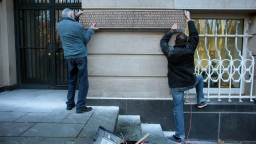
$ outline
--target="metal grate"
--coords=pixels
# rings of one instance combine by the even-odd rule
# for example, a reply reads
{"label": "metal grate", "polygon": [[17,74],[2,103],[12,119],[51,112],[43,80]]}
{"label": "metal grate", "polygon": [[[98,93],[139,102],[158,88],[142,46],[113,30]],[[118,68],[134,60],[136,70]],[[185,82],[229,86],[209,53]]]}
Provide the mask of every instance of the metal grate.
{"label": "metal grate", "polygon": [[33,9],[35,10],[19,10],[19,36],[20,37],[19,42],[20,48],[47,48],[47,46],[50,42],[50,19],[49,10],[37,10]]}
{"label": "metal grate", "polygon": [[21,85],[51,85],[51,69],[50,65],[51,59],[50,54],[47,50],[47,46],[50,42],[50,23],[49,10],[39,10],[19,10],[19,31],[20,59],[20,63]]}
{"label": "metal grate", "polygon": [[21,84],[24,85],[39,85],[50,86],[51,84],[51,66],[50,64],[52,61],[50,56],[46,49],[35,49],[31,48],[33,49],[21,49],[20,52],[21,69],[20,73],[22,78],[21,80]]}
{"label": "metal grate", "polygon": [[[247,47],[248,37],[252,37],[248,33],[249,22],[245,22],[245,27],[243,24],[243,20],[217,20],[219,19],[211,20],[202,20],[198,19],[193,21],[195,21],[199,34],[199,42],[198,47],[195,53],[195,70],[197,74],[203,75],[204,79],[204,86],[208,88],[203,91],[208,95],[204,96],[210,101],[210,98],[218,98],[218,101],[221,101],[221,98],[227,98],[230,103],[232,98],[239,98],[239,101],[242,102],[242,98],[249,98],[252,103],[252,98],[256,98],[256,96],[252,96],[253,88],[254,66],[254,58],[251,52]],[[247,82],[251,88],[248,96],[245,91],[244,91]],[[187,92],[186,98],[186,102],[188,102],[189,97]],[[191,92],[196,93],[194,88]],[[213,82],[216,85],[212,85]],[[245,29],[245,32],[242,31]]]}
{"label": "metal grate", "polygon": [[50,2],[50,0],[17,0],[17,4],[49,4]]}
{"label": "metal grate", "polygon": [[[17,4],[49,4],[51,0],[17,0]],[[81,0],[53,0],[55,4],[81,4]]]}
{"label": "metal grate", "polygon": [[28,88],[49,88],[64,87],[68,86],[68,69],[67,62],[64,58],[61,42],[57,32],[56,25],[62,18],[61,13],[63,9],[67,7],[73,9],[76,13],[81,7],[81,1],[79,0],[22,0],[14,0],[15,4],[15,16],[17,56],[18,72],[18,83],[19,87]]}
{"label": "metal grate", "polygon": [[55,3],[58,4],[71,3],[75,3],[80,4],[81,2],[81,0],[55,0]]}
{"label": "metal grate", "polygon": [[[55,35],[54,33],[56,43],[58,48],[57,47],[57,52],[55,54],[55,58],[56,66],[55,64],[56,74],[56,86],[67,86],[69,85],[68,80],[68,65],[66,59],[64,57],[64,52],[62,47],[62,43],[59,35],[57,29],[57,23],[61,21],[62,19],[62,10],[64,9],[59,9],[55,10]],[[75,14],[76,13],[80,10],[78,9],[73,9]],[[78,77],[77,84],[78,86],[79,80],[79,79]]]}

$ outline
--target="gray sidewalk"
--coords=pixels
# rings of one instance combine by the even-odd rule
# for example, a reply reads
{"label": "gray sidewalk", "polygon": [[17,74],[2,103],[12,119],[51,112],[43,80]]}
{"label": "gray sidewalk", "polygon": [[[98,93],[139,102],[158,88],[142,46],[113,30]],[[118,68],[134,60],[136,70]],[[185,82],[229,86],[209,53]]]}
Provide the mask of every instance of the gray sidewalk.
{"label": "gray sidewalk", "polygon": [[19,90],[9,91],[0,93],[0,141],[1,144],[9,144],[16,143],[33,144],[38,143],[53,144],[57,143],[58,144],[74,143],[79,144],[90,144],[99,126],[100,125],[111,131],[113,131],[116,124],[119,111],[119,107],[93,107],[93,111],[76,115],[75,109],[68,111],[65,104],[66,98],[67,90],[27,90],[23,89]]}
{"label": "gray sidewalk", "polygon": [[[76,115],[75,109],[68,111],[66,109],[66,100],[67,90],[58,90],[24,89],[19,89],[21,90],[8,91],[0,93],[0,144],[75,144],[91,144],[97,130],[100,125],[113,132],[116,124],[119,111],[119,107],[93,107],[93,111]],[[194,143],[201,144],[216,144],[216,142],[208,142],[194,141]],[[254,142],[239,142],[243,144],[251,144]]]}

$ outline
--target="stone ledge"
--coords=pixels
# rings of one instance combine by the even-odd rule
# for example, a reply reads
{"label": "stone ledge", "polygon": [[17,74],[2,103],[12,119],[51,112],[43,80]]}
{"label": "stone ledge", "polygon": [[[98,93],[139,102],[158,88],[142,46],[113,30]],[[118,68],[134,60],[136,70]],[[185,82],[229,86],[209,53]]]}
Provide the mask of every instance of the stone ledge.
{"label": "stone ledge", "polygon": [[255,9],[256,7],[256,0],[246,0],[248,1],[240,0],[233,0],[231,3],[230,0],[206,0],[208,1],[202,0],[127,0],[117,0],[119,1],[113,0],[98,0],[94,1],[88,0],[83,0],[82,3],[82,8],[87,9],[102,9],[106,8],[119,9],[214,9],[235,10],[246,10]]}

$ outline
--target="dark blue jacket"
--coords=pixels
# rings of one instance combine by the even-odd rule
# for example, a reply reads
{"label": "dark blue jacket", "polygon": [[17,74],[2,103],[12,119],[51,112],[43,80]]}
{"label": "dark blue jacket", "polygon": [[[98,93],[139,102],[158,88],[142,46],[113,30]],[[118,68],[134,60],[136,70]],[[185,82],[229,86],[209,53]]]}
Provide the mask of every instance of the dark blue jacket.
{"label": "dark blue jacket", "polygon": [[194,62],[194,51],[196,50],[199,40],[198,32],[197,31],[193,21],[189,21],[188,23],[189,33],[189,37],[188,41],[186,45],[179,45],[169,46],[168,43],[173,34],[173,32],[172,31],[168,31],[162,38],[160,42],[160,45],[163,52],[167,58],[168,60],[168,79],[169,87],[172,88],[185,87],[192,86],[194,85],[196,81],[196,77],[194,74],[195,69]]}
{"label": "dark blue jacket", "polygon": [[79,20],[79,18],[75,16],[75,19],[74,19],[70,17],[63,17],[61,23],[60,21],[57,25],[57,29],[60,36],[62,42],[62,46],[64,50],[64,55],[67,59],[72,58],[86,57],[87,55],[87,49],[86,45],[90,40],[91,35],[95,32],[91,29],[90,28],[86,31],[84,30],[84,26],[78,22]]}

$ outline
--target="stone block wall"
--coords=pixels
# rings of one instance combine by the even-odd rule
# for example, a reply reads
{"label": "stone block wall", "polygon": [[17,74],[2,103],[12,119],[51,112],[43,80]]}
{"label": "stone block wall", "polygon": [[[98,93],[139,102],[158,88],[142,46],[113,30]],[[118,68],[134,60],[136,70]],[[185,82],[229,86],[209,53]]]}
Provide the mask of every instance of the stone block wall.
{"label": "stone block wall", "polygon": [[241,0],[231,0],[233,1],[227,0],[206,0],[208,1],[202,0],[93,0],[95,1],[89,0],[82,0],[82,8],[89,9],[103,9],[101,8],[108,9],[118,8],[121,9],[129,8],[136,9],[144,9],[142,8],[149,9],[201,9],[208,9],[206,10],[212,9],[216,10],[217,9],[222,10],[220,9],[227,10],[244,10],[255,9],[256,5],[256,1],[254,0],[245,0],[247,1]]}
{"label": "stone block wall", "polygon": [[[13,1],[11,0],[3,0],[5,1],[0,1],[0,18],[1,16],[0,25],[0,52],[1,52],[0,57],[0,81],[0,86],[9,88],[7,87],[12,87],[17,84],[16,60],[15,45],[15,41],[14,22],[14,14]],[[0,91],[2,91],[1,88]]]}
{"label": "stone block wall", "polygon": [[[2,48],[2,44],[0,44],[0,87],[4,86],[3,69],[3,55]],[[1,18],[0,21],[0,43],[2,43],[2,40],[1,42],[2,38],[1,32],[2,34],[1,29]]]}
{"label": "stone block wall", "polygon": [[[164,31],[153,31],[149,29],[148,31],[140,31],[136,30],[130,31],[126,30],[112,31],[98,31],[92,36],[91,40],[88,44],[88,65],[90,88],[88,97],[127,98],[171,98],[167,77],[167,61],[160,48],[160,40],[165,33]],[[129,9],[144,10],[142,9],[153,10],[170,9],[177,10],[186,9],[195,12],[198,10],[205,16],[204,11],[211,16],[215,14],[213,10],[224,10],[230,14],[234,9],[239,10],[256,10],[256,0],[250,0],[246,1],[240,0],[235,0],[231,2],[228,0],[178,0],[117,0],[82,0],[82,8],[85,10],[125,10]],[[170,45],[174,44],[175,35],[170,41]],[[255,43],[254,36],[251,41],[252,45]],[[251,32],[255,31],[255,26]],[[192,19],[193,17],[193,13],[191,13]]]}
{"label": "stone block wall", "polygon": [[[136,32],[107,32],[97,31],[93,35],[90,42],[88,44],[88,69],[90,86],[89,93],[89,97],[99,97],[142,98],[170,98],[167,76],[167,61],[160,48],[160,41],[165,32],[144,32],[140,31]],[[174,45],[175,34],[170,41],[170,44]]]}

